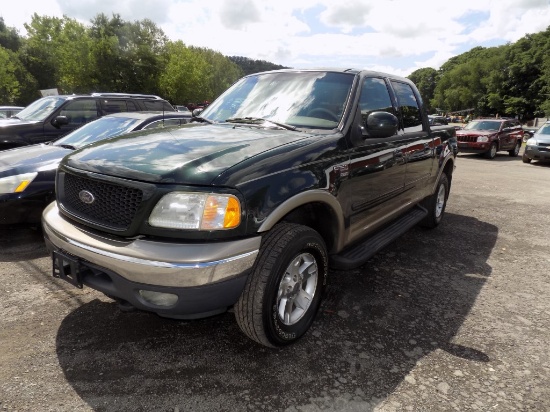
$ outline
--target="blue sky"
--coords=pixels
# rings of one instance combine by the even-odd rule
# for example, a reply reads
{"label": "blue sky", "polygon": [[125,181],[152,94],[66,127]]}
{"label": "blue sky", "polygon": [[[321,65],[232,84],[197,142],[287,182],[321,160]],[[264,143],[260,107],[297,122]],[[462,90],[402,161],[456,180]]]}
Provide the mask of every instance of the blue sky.
{"label": "blue sky", "polygon": [[478,46],[491,47],[516,41],[527,34],[545,30],[550,24],[550,0],[380,0],[376,1],[354,0],[279,0],[273,1],[243,0],[18,0],[17,7],[3,8],[0,12],[7,26],[16,27],[24,36],[25,32],[23,24],[30,22],[32,14],[61,17],[65,15],[87,24],[97,13],[118,14],[126,21],[149,19],[155,22],[171,40],[181,40],[188,45],[211,48],[228,56],[243,56],[297,68],[320,67],[343,67],[366,68],[406,76],[418,68],[429,67],[437,68],[450,58]]}

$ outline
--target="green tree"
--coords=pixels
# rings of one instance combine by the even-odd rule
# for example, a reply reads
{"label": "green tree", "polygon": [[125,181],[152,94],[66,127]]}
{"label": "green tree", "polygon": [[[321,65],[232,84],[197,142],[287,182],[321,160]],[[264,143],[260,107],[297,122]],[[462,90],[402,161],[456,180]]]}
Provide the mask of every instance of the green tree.
{"label": "green tree", "polygon": [[1,46],[0,47],[0,102],[4,102],[7,104],[14,105],[19,95],[19,88],[20,84],[15,74],[15,63],[13,53]]}
{"label": "green tree", "polygon": [[37,82],[27,70],[21,62],[17,54],[12,51],[0,46],[0,103],[12,105],[21,105],[25,106],[39,97]]}
{"label": "green tree", "polygon": [[415,71],[408,76],[409,79],[414,82],[418,89],[421,95],[427,112],[432,114],[435,110],[435,108],[430,104],[434,97],[435,89],[438,80],[439,74],[435,69],[431,68],[423,68]]}
{"label": "green tree", "polygon": [[160,89],[163,96],[175,104],[186,104],[189,102],[196,102],[203,101],[209,94],[210,87],[209,80],[207,75],[210,65],[203,55],[189,48],[181,41],[167,43],[164,55],[164,71],[160,74],[159,83]]}
{"label": "green tree", "polygon": [[94,70],[92,76],[95,88],[100,91],[153,93],[157,93],[159,89],[158,79],[164,70],[164,59],[162,58],[167,39],[163,31],[148,19],[131,23],[125,22],[116,13],[110,19],[102,13],[93,18],[90,33],[92,41],[92,50]]}
{"label": "green tree", "polygon": [[41,17],[34,13],[30,24],[25,24],[28,34],[27,40],[21,50],[22,59],[29,71],[37,80],[39,89],[56,88],[65,93],[78,93],[90,91],[90,74],[91,70],[90,49],[91,44],[87,28],[75,20],[65,16],[61,18],[53,17]]}
{"label": "green tree", "polygon": [[207,61],[210,67],[205,75],[207,76],[207,84],[208,84],[206,93],[201,100],[207,100],[211,101],[221,94],[237,80],[244,75],[240,67],[222,54],[213,50],[205,48],[197,48],[191,47],[190,49],[199,54]]}
{"label": "green tree", "polygon": [[17,52],[20,48],[23,42],[23,38],[19,35],[17,30],[15,28],[6,26],[3,17],[0,17],[0,46],[12,51]]}
{"label": "green tree", "polygon": [[262,60],[255,60],[240,56],[232,56],[228,58],[240,67],[244,75],[246,75],[260,72],[272,70],[282,69],[289,68],[287,67]]}

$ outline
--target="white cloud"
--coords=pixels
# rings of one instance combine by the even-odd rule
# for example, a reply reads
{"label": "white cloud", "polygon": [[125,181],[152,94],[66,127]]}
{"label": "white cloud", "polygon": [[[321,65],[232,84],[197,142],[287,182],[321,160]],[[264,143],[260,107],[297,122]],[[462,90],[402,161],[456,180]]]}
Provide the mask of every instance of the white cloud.
{"label": "white cloud", "polygon": [[7,25],[18,27],[24,34],[23,23],[30,22],[31,13],[60,17],[64,14],[87,23],[100,12],[110,16],[114,13],[120,14],[122,19],[128,21],[151,19],[173,40],[182,40],[185,44],[210,48],[229,56],[235,55],[264,60],[292,67],[326,66],[368,68],[405,75],[420,67],[438,67],[451,57],[478,45],[514,42],[526,34],[546,30],[550,21],[550,0],[464,0],[460,1],[410,0],[381,0],[374,2],[363,0],[281,0],[270,2],[255,0],[162,0],[151,1],[134,0],[19,0],[18,6],[0,12]]}

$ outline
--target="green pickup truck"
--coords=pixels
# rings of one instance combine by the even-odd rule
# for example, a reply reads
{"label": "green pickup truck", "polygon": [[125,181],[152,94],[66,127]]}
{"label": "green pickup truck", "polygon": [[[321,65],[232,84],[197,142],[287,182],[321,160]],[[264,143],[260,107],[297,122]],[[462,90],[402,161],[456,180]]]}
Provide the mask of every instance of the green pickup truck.
{"label": "green pickup truck", "polygon": [[293,343],[307,332],[321,303],[324,289],[330,279],[330,267],[345,269],[356,268],[415,224],[436,227],[443,217],[453,175],[457,151],[455,129],[451,126],[430,126],[417,88],[407,79],[377,72],[350,69],[342,70],[284,70],[248,75],[232,86],[187,125],[179,129],[141,132],[86,146],[64,158],[57,171],[56,200],[43,213],[43,233],[53,258],[53,275],[78,287],[92,287],[117,301],[124,309],[135,308],[178,319],[192,319],[215,315],[233,307],[238,325],[247,336],[264,346],[275,347]]}

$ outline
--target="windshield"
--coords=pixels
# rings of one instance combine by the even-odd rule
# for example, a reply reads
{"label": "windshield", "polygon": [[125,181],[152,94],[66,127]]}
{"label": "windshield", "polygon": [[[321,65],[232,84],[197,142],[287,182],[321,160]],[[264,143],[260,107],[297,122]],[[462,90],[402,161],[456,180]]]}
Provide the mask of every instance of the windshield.
{"label": "windshield", "polygon": [[42,98],[32,103],[14,116],[20,119],[31,121],[43,121],[54,111],[66,101],[66,99],[52,96]]}
{"label": "windshield", "polygon": [[550,124],[545,124],[535,133],[538,135],[550,135]]}
{"label": "windshield", "polygon": [[354,79],[354,75],[350,73],[316,72],[276,72],[254,75],[241,79],[202,112],[200,117],[215,122],[224,122],[230,118],[237,122],[241,119],[264,119],[286,125],[306,128],[329,129],[336,128],[342,117]]}
{"label": "windshield", "polygon": [[55,141],[53,144],[57,146],[61,146],[66,145],[74,147],[76,149],[97,141],[120,135],[131,131],[143,120],[121,117],[103,117],[92,122],[86,124],[62,138]]}
{"label": "windshield", "polygon": [[496,130],[498,131],[500,127],[502,122],[497,121],[485,120],[483,121],[472,121],[467,124],[464,128],[464,130],[478,130],[483,131]]}

